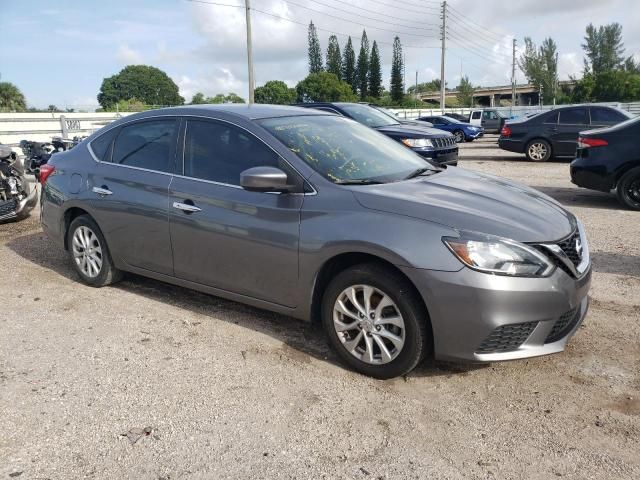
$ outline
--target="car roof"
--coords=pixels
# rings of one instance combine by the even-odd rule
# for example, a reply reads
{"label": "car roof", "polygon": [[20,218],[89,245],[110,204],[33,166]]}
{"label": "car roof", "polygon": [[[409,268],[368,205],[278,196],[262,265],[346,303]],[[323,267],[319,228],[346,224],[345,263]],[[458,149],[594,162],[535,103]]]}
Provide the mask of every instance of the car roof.
{"label": "car roof", "polygon": [[141,118],[163,115],[202,115],[207,113],[216,114],[222,113],[231,117],[242,117],[248,120],[255,120],[269,118],[293,116],[326,115],[326,112],[310,110],[292,106],[260,104],[203,104],[201,105],[189,105],[156,109],[143,112],[125,117],[128,119]]}

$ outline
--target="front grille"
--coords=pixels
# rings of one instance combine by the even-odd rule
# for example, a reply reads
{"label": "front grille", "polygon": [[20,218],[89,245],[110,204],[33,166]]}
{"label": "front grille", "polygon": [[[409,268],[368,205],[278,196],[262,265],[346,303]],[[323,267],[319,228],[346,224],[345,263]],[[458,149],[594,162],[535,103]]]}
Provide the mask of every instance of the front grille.
{"label": "front grille", "polygon": [[546,338],[545,343],[552,343],[561,339],[569,333],[575,326],[580,316],[579,308],[574,308],[561,316],[555,323],[551,331]]}
{"label": "front grille", "polygon": [[432,139],[432,144],[433,142],[434,147],[439,148],[450,147],[455,145],[455,141],[454,137],[438,137]]}
{"label": "front grille", "polygon": [[[577,247],[580,243],[581,239],[579,231],[576,229],[570,236],[563,240],[556,243],[573,264],[576,268],[581,263],[582,259],[582,250],[580,254]],[[535,245],[536,248],[543,253],[559,268],[569,275],[574,277],[574,273],[567,266],[564,262],[548,249],[541,245]]]}
{"label": "front grille", "polygon": [[0,202],[0,218],[6,217],[14,215],[18,205],[17,201],[14,199],[4,202]]}
{"label": "front grille", "polygon": [[525,322],[527,323],[512,324],[504,325],[496,328],[482,343],[476,352],[482,354],[508,352],[516,350],[526,341],[536,326],[538,322]]}

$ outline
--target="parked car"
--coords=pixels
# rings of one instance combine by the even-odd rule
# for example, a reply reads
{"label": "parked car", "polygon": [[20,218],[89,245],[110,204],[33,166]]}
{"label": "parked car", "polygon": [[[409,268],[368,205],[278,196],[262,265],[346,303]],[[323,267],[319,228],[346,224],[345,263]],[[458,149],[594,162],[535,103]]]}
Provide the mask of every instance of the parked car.
{"label": "parked car", "polygon": [[546,161],[555,157],[575,157],[578,137],[579,132],[593,128],[610,126],[631,118],[631,114],[616,108],[605,106],[586,106],[578,106],[562,107],[527,118],[508,122],[502,129],[498,144],[502,149],[518,153],[524,153],[529,161]]}
{"label": "parked car", "polygon": [[469,123],[469,115],[464,115],[455,113],[447,112],[445,115],[448,117],[452,118],[464,123]]}
{"label": "parked car", "polygon": [[423,127],[427,126],[428,127],[433,127],[433,125],[427,122],[420,122],[415,119],[406,119],[398,117],[393,111],[386,108],[371,104],[368,104],[373,108],[378,110],[392,119],[401,123],[405,125],[410,125]]}
{"label": "parked car", "polygon": [[640,152],[637,144],[640,137],[640,116],[611,127],[581,132],[578,142],[577,157],[571,164],[570,170],[572,182],[581,187],[607,192],[615,190],[619,201],[627,207],[636,210],[640,210]]}
{"label": "parked car", "polygon": [[470,125],[470,124],[461,122],[453,118],[446,116],[422,116],[417,120],[428,122],[433,125],[434,128],[447,131],[453,134],[457,143],[461,143],[466,141],[470,142],[483,136],[484,132],[482,128]]}
{"label": "parked car", "polygon": [[495,109],[476,109],[471,111],[468,121],[471,125],[482,127],[485,132],[499,133],[508,118],[499,111]]}
{"label": "parked car", "polygon": [[132,114],[105,127],[70,151],[58,153],[42,169],[42,226],[54,243],[69,252],[71,264],[82,282],[98,288],[115,282],[127,271],[302,319],[322,322],[330,343],[342,360],[358,372],[382,379],[406,374],[431,352],[439,359],[493,362],[561,352],[586,315],[591,272],[586,233],[576,217],[550,198],[530,188],[500,178],[457,168],[440,169],[386,136],[351,119],[312,109],[264,105],[210,105],[167,108]]}
{"label": "parked car", "polygon": [[439,165],[457,165],[458,159],[458,147],[453,136],[448,133],[425,126],[402,122],[375,108],[365,104],[335,102],[337,103],[303,103],[296,106],[307,108],[311,108],[347,117],[367,126],[373,128],[410,148],[423,157],[433,161]]}

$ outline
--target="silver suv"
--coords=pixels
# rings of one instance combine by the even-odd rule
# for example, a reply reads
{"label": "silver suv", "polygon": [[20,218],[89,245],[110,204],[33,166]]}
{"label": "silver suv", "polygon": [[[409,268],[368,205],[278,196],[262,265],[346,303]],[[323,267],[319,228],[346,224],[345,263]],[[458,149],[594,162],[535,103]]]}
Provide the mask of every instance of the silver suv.
{"label": "silver suv", "polygon": [[517,359],[562,351],[586,315],[591,272],[587,241],[581,223],[554,200],[530,188],[495,177],[451,167],[442,169],[391,139],[350,119],[310,109],[258,105],[250,106],[192,106],[157,110],[131,115],[105,127],[72,150],[55,155],[42,170],[42,225],[52,240],[68,252],[81,281],[98,288],[119,280],[125,270],[306,320],[323,322],[329,341],[343,361],[357,371],[382,379],[408,373],[429,353],[440,359],[480,362]]}

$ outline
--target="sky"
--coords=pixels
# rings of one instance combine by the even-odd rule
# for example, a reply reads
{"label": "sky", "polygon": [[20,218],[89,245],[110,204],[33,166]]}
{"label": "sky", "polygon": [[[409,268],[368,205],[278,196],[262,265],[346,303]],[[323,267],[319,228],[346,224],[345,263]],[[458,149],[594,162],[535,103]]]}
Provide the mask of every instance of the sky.
{"label": "sky", "polygon": [[[116,73],[128,64],[148,64],[162,69],[174,80],[187,102],[196,91],[208,95],[233,92],[248,98],[245,9],[226,5],[245,5],[241,0],[0,0],[0,17],[3,26],[0,43],[0,81],[12,82],[22,90],[30,106],[45,108],[52,103],[59,107],[92,110],[97,106],[96,97],[103,79]],[[412,86],[418,71],[418,82],[425,82],[440,77],[440,2],[416,0],[251,0],[256,87],[272,79],[283,80],[292,87],[308,73],[307,44],[307,24],[312,20],[316,24],[324,53],[331,32],[337,33],[342,49],[351,34],[357,54],[362,30],[366,29],[369,41],[378,41],[382,62],[383,78],[388,87],[394,35],[400,36],[406,58],[406,83]],[[449,86],[457,85],[462,74],[468,76],[473,84],[485,86],[510,84],[512,39],[522,46],[524,37],[529,36],[539,45],[547,35],[555,39],[559,49],[559,71],[561,79],[581,74],[583,63],[582,44],[586,25],[591,22],[597,25],[617,22],[622,25],[627,55],[634,55],[640,60],[640,10],[636,0],[451,0],[446,55],[446,79]],[[517,71],[517,82],[525,82],[522,72]]]}

